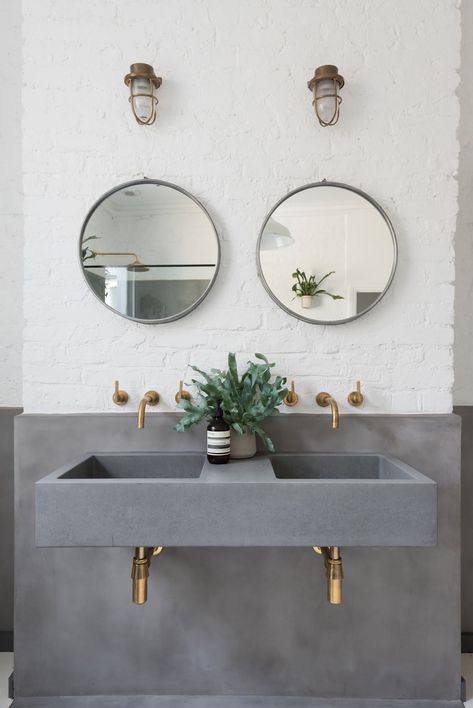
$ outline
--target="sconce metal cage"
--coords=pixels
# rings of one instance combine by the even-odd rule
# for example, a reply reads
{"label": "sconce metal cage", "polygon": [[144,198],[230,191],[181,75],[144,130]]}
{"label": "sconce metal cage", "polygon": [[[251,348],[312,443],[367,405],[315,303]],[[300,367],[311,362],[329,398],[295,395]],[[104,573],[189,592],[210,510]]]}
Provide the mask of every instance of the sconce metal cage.
{"label": "sconce metal cage", "polygon": [[[143,63],[135,63],[130,66],[130,71],[124,78],[125,84],[129,87],[130,91],[129,101],[131,105],[134,117],[140,125],[150,125],[155,123],[158,100],[155,93],[162,83],[162,78],[155,75],[154,69],[151,65]],[[136,99],[141,97],[146,98],[150,101],[149,117],[145,120],[138,114],[136,104]],[[146,79],[150,90],[145,92],[141,89],[135,92],[135,79]]]}
{"label": "sconce metal cage", "polygon": [[[338,121],[342,99],[339,92],[343,87],[345,82],[343,77],[338,72],[338,67],[334,65],[324,65],[315,69],[314,77],[308,83],[308,89],[312,92],[314,97],[312,103],[320,125],[324,127],[335,125]],[[323,118],[319,106],[320,101],[328,99],[333,99],[334,104],[332,116],[329,119]],[[331,93],[321,92],[319,90],[321,82],[327,82],[332,81],[333,90]]]}

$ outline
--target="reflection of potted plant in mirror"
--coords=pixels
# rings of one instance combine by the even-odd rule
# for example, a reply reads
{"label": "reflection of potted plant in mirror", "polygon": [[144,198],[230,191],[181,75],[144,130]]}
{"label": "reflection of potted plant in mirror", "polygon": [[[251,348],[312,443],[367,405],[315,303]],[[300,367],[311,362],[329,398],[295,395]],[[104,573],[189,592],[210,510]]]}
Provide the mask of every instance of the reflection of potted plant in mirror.
{"label": "reflection of potted plant in mirror", "polygon": [[208,373],[196,367],[192,367],[204,380],[191,380],[198,392],[197,402],[181,399],[179,405],[186,412],[175,428],[179,433],[185,431],[192,425],[205,419],[209,420],[214,416],[218,403],[222,407],[224,420],[231,426],[231,458],[252,457],[256,452],[255,433],[260,437],[268,450],[274,451],[273,442],[260,426],[260,422],[269,415],[279,412],[277,406],[281,404],[288,391],[285,387],[286,381],[285,377],[277,376],[271,382],[271,369],[276,364],[268,362],[266,356],[256,353],[255,357],[261,361],[257,362],[250,361],[241,377],[238,375],[235,353],[228,353],[228,370],[213,369]]}
{"label": "reflection of potted plant in mirror", "polygon": [[88,246],[83,247],[87,242],[101,238],[94,235],[88,237],[82,241],[81,246],[81,259],[83,263],[90,259],[95,260],[96,256],[95,252]]}
{"label": "reflection of potted plant in mirror", "polygon": [[313,299],[314,296],[326,295],[334,300],[344,299],[343,296],[333,294],[324,289],[319,288],[322,282],[336,272],[332,271],[326,274],[317,282],[314,275],[307,277],[306,273],[297,268],[292,277],[296,279],[297,282],[292,286],[292,290],[295,294],[294,298],[297,297],[301,298],[301,303],[303,308],[308,308],[312,307]]}

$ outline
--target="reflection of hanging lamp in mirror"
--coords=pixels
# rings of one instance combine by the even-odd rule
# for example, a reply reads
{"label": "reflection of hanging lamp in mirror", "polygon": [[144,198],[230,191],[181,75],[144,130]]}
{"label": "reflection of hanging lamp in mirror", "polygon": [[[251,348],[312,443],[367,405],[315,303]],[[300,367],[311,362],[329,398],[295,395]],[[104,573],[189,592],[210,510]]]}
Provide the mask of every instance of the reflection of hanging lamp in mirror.
{"label": "reflection of hanging lamp in mirror", "polygon": [[153,67],[151,65],[143,63],[133,63],[130,68],[130,72],[124,78],[125,83],[130,89],[130,95],[129,99],[135,119],[141,125],[149,125],[153,124],[156,118],[156,108],[158,101],[156,94],[156,90],[161,86],[162,78],[155,75]]}
{"label": "reflection of hanging lamp in mirror", "polygon": [[294,240],[288,228],[271,217],[269,217],[262,236],[260,246],[260,250],[271,250],[289,246],[293,244]]}
{"label": "reflection of hanging lamp in mirror", "polygon": [[334,65],[324,65],[315,69],[314,77],[308,83],[308,88],[313,94],[313,106],[318,119],[321,126],[325,127],[334,125],[338,122],[340,106],[342,99],[339,93],[344,85],[344,78],[338,74],[338,67]]}
{"label": "reflection of hanging lamp in mirror", "polygon": [[[90,250],[94,258],[97,256],[131,256],[135,258],[131,263],[126,266],[128,271],[141,272],[145,272],[149,271],[149,267],[144,264],[138,257],[136,253],[132,252],[102,252]],[[115,265],[110,267],[116,267]]]}

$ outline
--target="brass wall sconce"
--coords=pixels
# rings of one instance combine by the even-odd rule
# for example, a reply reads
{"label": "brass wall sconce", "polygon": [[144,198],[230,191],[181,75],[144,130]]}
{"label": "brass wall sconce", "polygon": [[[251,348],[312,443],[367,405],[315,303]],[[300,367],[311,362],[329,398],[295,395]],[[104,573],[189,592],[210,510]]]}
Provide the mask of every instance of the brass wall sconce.
{"label": "brass wall sconce", "polygon": [[323,65],[315,69],[314,77],[308,83],[308,88],[313,94],[313,106],[318,119],[321,126],[325,127],[334,125],[338,122],[339,116],[340,106],[342,99],[339,93],[344,85],[344,78],[338,74],[338,67],[334,65]]}
{"label": "brass wall sconce", "polygon": [[154,69],[151,65],[143,63],[135,63],[130,66],[130,72],[125,76],[124,81],[130,90],[130,95],[129,99],[135,119],[141,125],[150,125],[154,123],[156,118],[156,111],[158,100],[156,96],[156,90],[162,85],[162,78],[155,75]]}

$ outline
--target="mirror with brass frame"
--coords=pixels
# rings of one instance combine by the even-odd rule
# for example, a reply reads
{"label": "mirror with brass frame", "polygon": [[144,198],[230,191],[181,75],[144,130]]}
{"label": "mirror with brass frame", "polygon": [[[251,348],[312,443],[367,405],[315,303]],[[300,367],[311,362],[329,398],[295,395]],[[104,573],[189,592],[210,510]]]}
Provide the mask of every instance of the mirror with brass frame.
{"label": "mirror with brass frame", "polygon": [[129,319],[144,323],[164,323],[184,317],[199,305],[209,292],[216,278],[220,261],[220,245],[215,227],[207,211],[197,199],[178,186],[158,180],[144,179],[121,184],[105,194],[93,205],[86,218],[80,234],[79,256],[85,279],[96,297],[111,310]]}
{"label": "mirror with brass frame", "polygon": [[265,219],[257,244],[257,260],[260,277],[271,298],[290,315],[312,324],[342,324],[356,319],[377,305],[391,284],[397,264],[397,242],[393,227],[385,212],[370,196],[351,186],[339,183],[324,181],[306,185],[288,194],[278,202]]}

